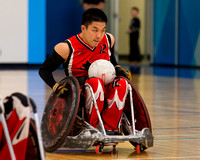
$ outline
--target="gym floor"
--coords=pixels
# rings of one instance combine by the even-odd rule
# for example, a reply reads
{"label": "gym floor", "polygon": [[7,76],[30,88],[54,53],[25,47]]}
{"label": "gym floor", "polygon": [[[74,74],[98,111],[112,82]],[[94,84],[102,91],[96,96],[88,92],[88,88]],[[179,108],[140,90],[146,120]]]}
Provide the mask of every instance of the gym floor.
{"label": "gym floor", "polygon": [[[82,160],[86,159],[88,160],[105,160],[109,159],[132,160],[146,160],[161,159],[166,160],[177,159],[194,160],[200,159],[200,81],[200,69],[163,67],[144,65],[125,65],[123,66],[132,70],[133,76],[132,82],[138,90],[142,97],[147,107],[150,117],[153,129],[154,141],[154,146],[139,154],[137,154],[133,146],[128,142],[117,144],[117,151],[113,152],[111,146],[105,146],[102,154],[98,156],[95,152],[95,148],[93,147],[87,150],[74,150],[60,149],[54,153],[46,153],[46,160],[61,160],[59,159]],[[20,92],[25,94],[32,98],[37,105],[39,118],[41,120],[45,104],[51,92],[51,89],[43,83],[38,74],[38,69],[21,69],[0,69],[0,95],[3,97],[7,96],[15,92]],[[65,77],[63,70],[59,70],[54,72],[57,81],[58,81]]]}

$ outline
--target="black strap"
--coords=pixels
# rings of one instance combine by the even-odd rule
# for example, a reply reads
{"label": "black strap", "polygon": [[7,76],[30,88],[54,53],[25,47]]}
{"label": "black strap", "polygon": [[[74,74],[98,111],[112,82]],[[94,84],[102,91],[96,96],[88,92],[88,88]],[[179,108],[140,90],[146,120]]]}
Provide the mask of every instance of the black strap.
{"label": "black strap", "polygon": [[70,44],[69,40],[65,40],[66,43],[68,44],[70,51],[67,61],[63,64],[63,67],[65,71],[66,76],[69,76],[68,70],[68,66],[69,64],[70,58],[73,52],[73,49],[71,43]]}
{"label": "black strap", "polygon": [[110,46],[111,56],[110,57],[110,61],[114,66],[118,65],[118,63],[115,57],[114,53],[114,49],[115,43],[111,48],[111,39],[109,35],[107,34],[106,33]]}

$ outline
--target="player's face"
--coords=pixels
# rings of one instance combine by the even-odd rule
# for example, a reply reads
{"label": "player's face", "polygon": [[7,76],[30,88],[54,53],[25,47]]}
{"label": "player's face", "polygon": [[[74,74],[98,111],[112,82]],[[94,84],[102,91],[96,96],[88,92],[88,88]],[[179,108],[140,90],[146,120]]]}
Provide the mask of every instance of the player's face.
{"label": "player's face", "polygon": [[83,40],[87,43],[92,47],[96,47],[102,39],[105,33],[106,29],[106,23],[104,22],[92,22],[86,29],[86,27],[82,25]]}

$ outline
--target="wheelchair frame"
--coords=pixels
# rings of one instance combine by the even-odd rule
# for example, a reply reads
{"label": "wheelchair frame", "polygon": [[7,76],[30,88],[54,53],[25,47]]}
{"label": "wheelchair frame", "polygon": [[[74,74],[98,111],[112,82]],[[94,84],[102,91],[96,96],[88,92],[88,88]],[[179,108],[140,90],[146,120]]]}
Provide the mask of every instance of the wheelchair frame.
{"label": "wheelchair frame", "polygon": [[[116,145],[121,142],[130,141],[135,147],[138,154],[142,150],[144,150],[148,148],[153,146],[153,141],[154,137],[153,137],[151,129],[151,125],[150,124],[150,128],[144,128],[140,131],[136,130],[135,126],[134,109],[134,104],[132,92],[132,87],[134,86],[131,86],[129,81],[127,80],[129,83],[128,87],[129,89],[130,102],[129,102],[131,106],[131,123],[124,112],[123,115],[123,124],[125,124],[126,134],[128,135],[108,135],[106,134],[102,119],[94,96],[93,90],[90,85],[85,84],[87,85],[84,86],[89,88],[92,94],[92,97],[99,120],[99,127],[95,128],[85,121],[83,111],[82,114],[82,118],[78,115],[76,115],[76,119],[75,120],[74,125],[71,130],[72,133],[76,128],[80,127],[81,128],[78,133],[78,134],[73,135],[68,135],[65,137],[63,142],[58,148],[82,149],[87,149],[93,146],[97,146],[95,150],[97,154],[101,154],[103,151],[104,146],[110,146],[112,145],[114,150],[116,149]],[[49,150],[49,148],[44,146],[46,150],[51,152],[56,150],[57,148],[53,150]]]}

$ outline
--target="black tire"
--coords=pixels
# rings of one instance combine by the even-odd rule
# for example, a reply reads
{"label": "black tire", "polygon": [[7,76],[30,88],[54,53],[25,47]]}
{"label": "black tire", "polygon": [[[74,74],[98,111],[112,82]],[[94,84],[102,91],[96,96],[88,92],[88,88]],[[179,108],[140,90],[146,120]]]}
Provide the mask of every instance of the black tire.
{"label": "black tire", "polygon": [[56,94],[54,93],[51,94],[48,100],[43,114],[41,128],[42,132],[42,136],[44,144],[44,147],[45,151],[49,152],[53,152],[59,148],[65,142],[65,138],[68,136],[76,118],[77,113],[80,99],[80,87],[77,79],[73,77],[67,77],[65,78],[59,82],[61,84],[67,82],[67,87],[69,91],[69,94],[64,98],[60,98],[56,97]]}
{"label": "black tire", "polygon": [[[152,133],[152,128],[149,114],[146,106],[141,96],[137,90],[131,83],[129,80],[127,80],[132,87],[133,102],[134,110],[134,116],[136,121],[135,126],[136,130],[140,131],[144,128],[149,128]],[[122,124],[122,128],[124,135],[129,135],[131,132],[129,128],[130,125],[132,125],[131,114],[130,102],[130,98],[129,96],[126,100],[124,109],[124,113],[128,120],[130,124],[127,124],[125,120],[123,118]],[[145,146],[140,145],[140,147],[141,151],[147,149]],[[136,143],[131,141],[130,142],[135,148],[138,144]]]}
{"label": "black tire", "polygon": [[41,160],[40,152],[39,147],[37,135],[35,122],[32,118],[30,121],[30,123],[29,132],[27,145],[27,149],[25,159],[28,160]]}

